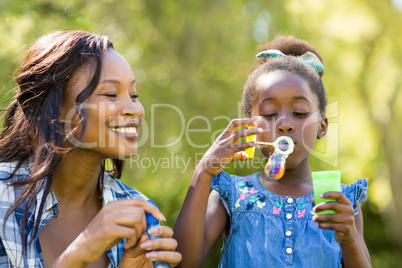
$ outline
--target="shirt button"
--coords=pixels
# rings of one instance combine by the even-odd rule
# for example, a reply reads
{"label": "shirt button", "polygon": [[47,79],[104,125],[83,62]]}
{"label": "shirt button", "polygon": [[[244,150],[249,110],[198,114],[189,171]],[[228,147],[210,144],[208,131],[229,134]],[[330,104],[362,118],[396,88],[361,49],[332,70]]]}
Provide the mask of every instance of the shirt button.
{"label": "shirt button", "polygon": [[288,231],[286,231],[285,235],[288,237],[292,235],[292,233],[289,229]]}
{"label": "shirt button", "polygon": [[288,247],[287,249],[286,247],[286,253],[288,254],[292,254],[293,252],[292,248]]}
{"label": "shirt button", "polygon": [[287,200],[287,203],[292,204],[294,201],[294,199],[289,197]]}
{"label": "shirt button", "polygon": [[288,220],[292,219],[293,215],[289,213],[287,215],[286,213],[286,217]]}

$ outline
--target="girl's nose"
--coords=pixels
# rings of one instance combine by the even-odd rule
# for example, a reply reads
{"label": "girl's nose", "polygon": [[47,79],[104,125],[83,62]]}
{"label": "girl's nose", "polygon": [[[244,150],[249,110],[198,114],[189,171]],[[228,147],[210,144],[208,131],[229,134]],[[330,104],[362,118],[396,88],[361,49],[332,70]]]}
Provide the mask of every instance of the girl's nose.
{"label": "girl's nose", "polygon": [[280,133],[285,133],[292,132],[294,131],[294,127],[292,126],[281,126],[277,128],[277,131]]}
{"label": "girl's nose", "polygon": [[293,132],[295,129],[293,125],[287,118],[282,118],[284,119],[279,119],[279,121],[277,123],[277,132],[280,133],[286,133]]}

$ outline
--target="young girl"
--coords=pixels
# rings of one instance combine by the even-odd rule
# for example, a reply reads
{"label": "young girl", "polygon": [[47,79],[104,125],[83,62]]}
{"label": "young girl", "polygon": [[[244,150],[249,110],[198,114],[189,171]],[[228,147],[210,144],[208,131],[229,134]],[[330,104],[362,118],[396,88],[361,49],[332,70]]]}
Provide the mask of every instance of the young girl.
{"label": "young girl", "polygon": [[[59,31],[40,38],[29,49],[16,79],[18,90],[15,99],[7,109],[4,125],[0,140],[0,267],[151,267],[154,260],[165,261],[175,265],[181,260],[180,253],[174,252],[177,242],[172,238],[172,229],[163,225],[149,230],[150,235],[162,237],[151,241],[146,233],[145,211],[151,214],[158,220],[165,220],[161,212],[140,193],[117,180],[121,176],[123,160],[136,153],[138,134],[145,113],[138,98],[135,79],[128,63],[114,48],[106,37],[82,31]],[[113,165],[110,174],[105,172],[105,159],[112,159]]]}
{"label": "young girl", "polygon": [[[249,119],[234,119],[206,153],[195,170],[185,201],[174,228],[176,238],[179,244],[178,250],[184,256],[180,267],[200,267],[222,233],[224,234],[224,243],[219,267],[326,267],[340,267],[342,262],[344,267],[371,267],[370,259],[363,237],[363,219],[359,204],[366,199],[367,180],[360,180],[350,185],[342,185],[342,192],[327,192],[321,197],[338,201],[314,205],[312,178],[309,165],[309,155],[317,139],[321,139],[326,134],[328,123],[325,114],[326,99],[323,84],[317,72],[321,72],[323,67],[315,51],[305,42],[291,37],[287,38],[281,37],[263,49],[277,49],[263,51],[260,55],[266,60],[254,70],[245,84],[242,103],[243,109]],[[287,159],[285,175],[278,180],[267,177],[264,171],[244,177],[227,174],[223,169],[231,159],[243,159],[242,150],[256,146],[256,142],[237,143],[240,139],[257,133],[257,141],[272,142],[282,135],[291,138],[295,145],[294,150]],[[273,152],[272,146],[258,146],[267,159]],[[336,210],[336,214],[312,215],[328,209]],[[257,128],[246,128],[253,125]]]}

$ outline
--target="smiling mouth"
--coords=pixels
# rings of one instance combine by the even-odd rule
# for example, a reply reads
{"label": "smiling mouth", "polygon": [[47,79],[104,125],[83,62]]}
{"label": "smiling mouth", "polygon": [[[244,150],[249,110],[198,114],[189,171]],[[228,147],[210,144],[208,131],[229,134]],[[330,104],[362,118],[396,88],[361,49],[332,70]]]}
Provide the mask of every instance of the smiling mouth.
{"label": "smiling mouth", "polygon": [[130,134],[132,135],[137,133],[137,131],[135,127],[120,127],[118,128],[112,128],[113,131],[124,134]]}

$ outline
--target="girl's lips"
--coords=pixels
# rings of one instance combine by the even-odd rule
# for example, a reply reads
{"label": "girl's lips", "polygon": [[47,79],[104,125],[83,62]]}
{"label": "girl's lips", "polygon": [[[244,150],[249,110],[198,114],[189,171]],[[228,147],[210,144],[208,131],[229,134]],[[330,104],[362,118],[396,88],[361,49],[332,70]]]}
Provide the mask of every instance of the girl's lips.
{"label": "girl's lips", "polygon": [[[257,144],[261,146],[269,146],[274,144],[275,140],[271,142],[259,141],[257,141]],[[291,138],[294,144],[295,147],[297,144],[297,142],[293,139]],[[287,135],[286,137],[288,137]]]}

